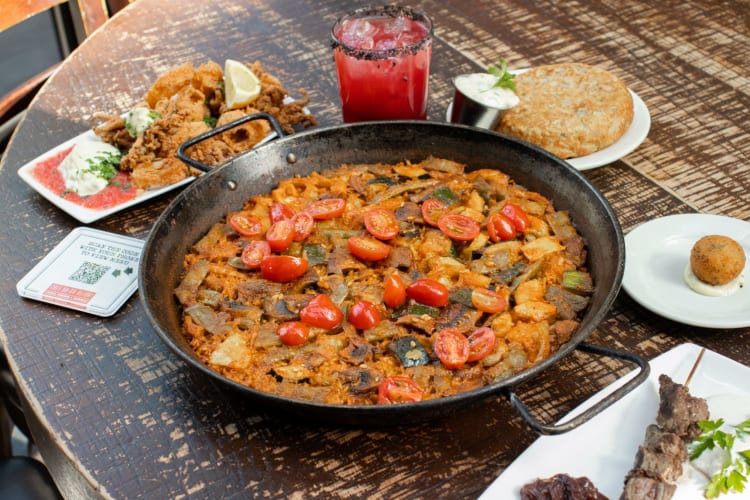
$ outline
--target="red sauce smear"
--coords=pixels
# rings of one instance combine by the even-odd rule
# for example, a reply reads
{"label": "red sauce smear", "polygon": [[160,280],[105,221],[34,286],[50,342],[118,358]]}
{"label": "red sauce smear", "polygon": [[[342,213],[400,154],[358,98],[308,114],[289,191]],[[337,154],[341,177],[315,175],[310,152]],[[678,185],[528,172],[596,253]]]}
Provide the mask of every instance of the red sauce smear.
{"label": "red sauce smear", "polygon": [[105,209],[110,208],[135,198],[137,191],[130,181],[130,175],[126,172],[120,172],[110,180],[107,186],[95,194],[83,197],[75,193],[66,191],[64,179],[58,168],[64,159],[74,147],[70,147],[35,165],[32,170],[32,176],[40,183],[66,200],[89,209]]}

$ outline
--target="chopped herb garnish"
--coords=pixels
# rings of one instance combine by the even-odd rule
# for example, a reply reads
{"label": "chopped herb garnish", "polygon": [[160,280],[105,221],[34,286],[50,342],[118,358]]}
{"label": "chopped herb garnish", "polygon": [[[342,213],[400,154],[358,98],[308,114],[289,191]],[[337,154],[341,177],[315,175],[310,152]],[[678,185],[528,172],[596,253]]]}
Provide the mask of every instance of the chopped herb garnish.
{"label": "chopped herb garnish", "polygon": [[750,418],[735,426],[728,426],[735,430],[728,432],[722,431],[721,427],[726,423],[721,418],[717,420],[706,420],[697,422],[703,433],[689,445],[689,460],[696,460],[704,451],[716,448],[724,450],[724,455],[720,471],[711,477],[705,492],[705,498],[717,498],[721,493],[738,492],[743,492],[750,474],[750,449],[738,451],[734,449],[735,440],[750,436]]}
{"label": "chopped herb garnish", "polygon": [[142,132],[152,124],[156,120],[162,118],[162,115],[158,112],[141,106],[135,108],[129,112],[125,120],[125,128],[132,137],[136,137],[141,132]]}
{"label": "chopped herb garnish", "polygon": [[91,158],[87,159],[88,168],[87,171],[98,177],[108,180],[108,181],[117,175],[119,166],[121,159],[121,155],[118,153],[103,152]]}
{"label": "chopped herb garnish", "polygon": [[130,120],[125,120],[125,127],[128,132],[131,136],[132,137],[136,137],[137,135],[137,131],[136,129]]}
{"label": "chopped herb garnish", "polygon": [[218,120],[216,117],[208,116],[204,116],[203,121],[204,123],[211,128],[215,128]]}
{"label": "chopped herb garnish", "polygon": [[493,87],[499,87],[509,89],[515,91],[515,84],[513,81],[516,75],[507,71],[507,62],[501,58],[498,63],[490,66],[487,71],[490,74],[497,77],[497,80]]}
{"label": "chopped herb garnish", "polygon": [[116,180],[118,181],[110,181],[109,185],[120,188],[124,191],[126,191],[130,189],[132,185],[129,183],[123,183],[122,181]]}

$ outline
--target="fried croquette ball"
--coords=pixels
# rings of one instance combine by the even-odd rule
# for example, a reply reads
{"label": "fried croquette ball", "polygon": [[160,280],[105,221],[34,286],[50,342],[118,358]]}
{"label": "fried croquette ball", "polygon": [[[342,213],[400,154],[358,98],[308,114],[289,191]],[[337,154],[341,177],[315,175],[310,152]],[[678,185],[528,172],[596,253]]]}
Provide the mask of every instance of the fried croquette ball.
{"label": "fried croquette ball", "polygon": [[709,235],[701,238],[695,243],[691,251],[690,258],[691,269],[698,279],[713,286],[724,285],[739,276],[745,265],[746,258],[743,248],[734,240],[728,237],[720,235]]}

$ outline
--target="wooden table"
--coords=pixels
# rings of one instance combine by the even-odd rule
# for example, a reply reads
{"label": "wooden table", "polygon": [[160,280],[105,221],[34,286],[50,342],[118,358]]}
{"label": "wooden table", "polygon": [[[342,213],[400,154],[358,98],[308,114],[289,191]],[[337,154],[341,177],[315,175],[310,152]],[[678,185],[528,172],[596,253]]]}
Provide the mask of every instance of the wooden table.
{"label": "wooden table", "polygon": [[[115,316],[105,319],[19,298],[14,284],[79,223],[33,192],[15,173],[21,165],[87,128],[86,118],[96,111],[123,112],[136,103],[157,75],[177,63],[259,59],[291,89],[303,87],[311,91],[311,109],[323,126],[341,123],[328,31],[338,14],[354,4],[340,0],[294,0],[186,2],[178,0],[139,0],[117,15],[70,57],[38,96],[11,143],[0,169],[1,199],[0,335],[29,407],[35,436],[44,458],[66,496],[127,498],[310,497],[475,497],[536,438],[501,396],[492,397],[465,413],[418,425],[390,428],[343,428],[274,418],[188,369],[153,333],[136,295]],[[601,66],[620,76],[647,104],[653,121],[647,140],[622,160],[585,173],[612,204],[625,232],[650,219],[674,213],[707,212],[750,220],[750,33],[747,1],[496,2],[492,0],[428,0],[418,3],[435,21],[429,119],[442,121],[452,94],[450,79],[454,74],[479,70],[503,56],[515,68],[574,60]],[[590,341],[652,357],[686,341],[702,345],[750,366],[750,328],[719,330],[696,328],[666,320],[644,309],[623,292]],[[545,422],[560,418],[588,396],[628,371],[628,366],[575,353],[518,390]],[[93,224],[98,229],[145,238],[156,218],[172,198],[173,193]]]}

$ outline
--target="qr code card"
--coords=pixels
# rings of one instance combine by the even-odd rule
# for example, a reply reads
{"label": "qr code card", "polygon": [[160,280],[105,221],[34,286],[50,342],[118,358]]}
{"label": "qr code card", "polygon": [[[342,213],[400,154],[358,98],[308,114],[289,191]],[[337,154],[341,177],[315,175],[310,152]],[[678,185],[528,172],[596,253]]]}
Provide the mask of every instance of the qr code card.
{"label": "qr code card", "polygon": [[17,291],[21,296],[105,317],[113,315],[137,289],[138,265],[144,242],[138,239],[83,227],[74,230],[65,238],[26,275],[17,283]]}

